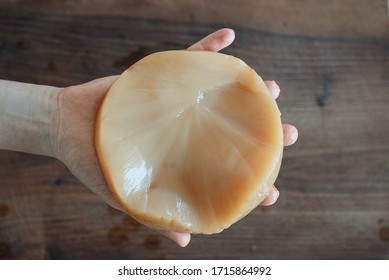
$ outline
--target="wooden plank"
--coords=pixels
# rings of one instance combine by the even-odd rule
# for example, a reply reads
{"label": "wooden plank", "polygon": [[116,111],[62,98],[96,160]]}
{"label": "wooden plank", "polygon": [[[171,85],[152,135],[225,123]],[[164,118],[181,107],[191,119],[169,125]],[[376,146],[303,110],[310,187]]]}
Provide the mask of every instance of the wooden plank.
{"label": "wooden plank", "polygon": [[[236,10],[236,2],[228,0],[220,11],[217,0],[209,7],[202,2],[189,1],[172,4],[168,1],[126,4],[119,0],[104,2],[92,9],[90,0],[79,6],[72,0],[45,6],[43,1],[11,1],[0,4],[0,78],[62,86],[84,82],[98,77],[120,73],[130,65],[147,54],[160,50],[185,48],[206,34],[227,23],[238,31],[236,42],[224,52],[241,57],[266,79],[274,79],[281,85],[282,92],[278,102],[285,122],[294,123],[300,130],[300,139],[296,145],[286,149],[281,172],[277,182],[282,194],[277,204],[269,208],[259,207],[243,220],[221,234],[210,236],[194,236],[190,247],[182,249],[109,207],[77,181],[60,162],[47,158],[0,150],[0,258],[29,259],[138,259],[236,258],[257,259],[389,259],[389,125],[389,94],[389,49],[386,1],[330,1],[319,5],[317,1],[303,1],[306,5],[292,7],[284,1],[246,1],[248,5]],[[159,11],[162,7],[178,16],[172,17]]]}
{"label": "wooden plank", "polygon": [[215,25],[236,26],[256,29],[273,33],[321,37],[347,37],[364,36],[380,38],[386,34],[387,14],[387,0],[376,0],[372,1],[358,0],[344,0],[340,2],[336,0],[331,0],[324,2],[320,0],[304,0],[293,3],[287,0],[240,1],[230,0],[199,1],[195,0],[130,1],[126,0],[85,0],[81,1],[67,0],[59,2],[50,2],[43,0],[4,0],[0,6],[16,9],[27,14],[31,11],[72,15],[91,15],[135,17],[139,19],[160,20],[165,22]]}

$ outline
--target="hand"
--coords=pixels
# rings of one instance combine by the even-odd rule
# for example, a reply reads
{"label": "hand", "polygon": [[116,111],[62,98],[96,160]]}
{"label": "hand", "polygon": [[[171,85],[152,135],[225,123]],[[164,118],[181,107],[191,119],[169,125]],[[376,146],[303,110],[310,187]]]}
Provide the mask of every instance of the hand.
{"label": "hand", "polygon": [[[124,212],[124,210],[113,196],[107,185],[102,172],[100,166],[94,146],[94,133],[95,121],[99,107],[105,95],[118,76],[111,76],[92,81],[85,84],[69,87],[62,90],[59,97],[59,112],[58,147],[57,157],[66,164],[70,171],[84,184],[95,193],[100,196],[111,206]],[[188,50],[203,50],[216,52],[230,45],[233,41],[235,37],[234,32],[229,29],[222,29],[210,35],[188,48]],[[167,232],[161,231],[160,233],[184,247],[190,242],[190,234],[186,233]],[[284,125],[284,144],[287,145],[293,144],[297,138],[297,129],[290,125]],[[274,186],[269,195],[262,203],[262,205],[272,205],[277,199],[280,193]],[[280,90],[276,83],[272,82],[265,82],[275,99],[278,95]]]}

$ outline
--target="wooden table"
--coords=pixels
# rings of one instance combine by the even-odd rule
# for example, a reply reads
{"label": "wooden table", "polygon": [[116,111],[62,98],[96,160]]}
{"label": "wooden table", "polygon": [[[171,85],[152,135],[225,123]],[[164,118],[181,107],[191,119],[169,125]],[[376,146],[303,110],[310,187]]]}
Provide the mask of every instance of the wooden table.
{"label": "wooden table", "polygon": [[236,42],[224,52],[240,57],[254,68],[266,79],[275,79],[283,89],[278,101],[284,122],[296,124],[300,132],[299,143],[286,149],[281,172],[276,183],[282,194],[275,206],[257,208],[250,215],[221,234],[210,236],[194,236],[190,245],[183,249],[106,205],[73,177],[62,163],[50,158],[0,150],[0,258],[9,259],[269,259],[389,259],[389,46],[388,9],[386,0],[356,0],[330,1],[312,0],[290,1],[286,0],[240,1],[127,1],[123,0],[75,1],[21,1],[2,1],[0,5],[0,78],[59,86],[78,84],[98,77],[120,73],[130,65],[144,56],[155,51],[184,48],[220,27],[233,27],[237,34]]}

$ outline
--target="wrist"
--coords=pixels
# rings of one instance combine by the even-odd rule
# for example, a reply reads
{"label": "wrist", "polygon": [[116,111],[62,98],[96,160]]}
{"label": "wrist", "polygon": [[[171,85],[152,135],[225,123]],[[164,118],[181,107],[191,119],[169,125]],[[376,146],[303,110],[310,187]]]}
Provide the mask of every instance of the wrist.
{"label": "wrist", "polygon": [[0,149],[4,149],[48,156],[56,157],[57,151],[57,135],[59,119],[58,100],[61,89],[53,87],[0,80]]}

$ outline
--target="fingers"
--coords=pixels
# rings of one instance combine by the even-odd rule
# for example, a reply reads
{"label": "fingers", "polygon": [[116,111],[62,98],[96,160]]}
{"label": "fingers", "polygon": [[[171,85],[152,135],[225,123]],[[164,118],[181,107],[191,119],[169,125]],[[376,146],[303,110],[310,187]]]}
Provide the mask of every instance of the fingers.
{"label": "fingers", "polygon": [[182,233],[167,231],[158,231],[160,234],[164,236],[178,244],[181,247],[185,247],[189,244],[191,237],[192,236],[188,233]]}
{"label": "fingers", "polygon": [[280,194],[278,190],[275,186],[272,186],[272,188],[268,195],[260,204],[260,205],[265,206],[269,206],[275,203],[277,200]]}
{"label": "fingers", "polygon": [[275,81],[265,81],[265,84],[274,98],[276,99],[279,96],[280,92],[280,88]]}
{"label": "fingers", "polygon": [[[284,144],[284,146],[288,146],[294,144],[296,141],[298,137],[298,133],[297,128],[289,124],[283,124]],[[275,203],[277,200],[280,194],[278,190],[274,185],[268,195],[261,203],[262,206],[269,206]]]}
{"label": "fingers", "polygon": [[[298,133],[297,128],[289,124],[283,124],[283,138],[284,146],[288,146],[293,144],[297,141],[298,135]],[[273,186],[267,197],[261,202],[261,205],[266,206],[268,206],[274,204],[277,200],[280,194],[278,190],[275,186]],[[280,93],[280,88],[275,81],[265,81],[265,84],[274,98],[278,97]]]}
{"label": "fingers", "polygon": [[217,31],[207,36],[201,40],[190,47],[189,46],[188,50],[201,51],[211,51],[216,52],[221,50],[225,48],[231,44],[234,40],[235,38],[235,34],[233,30],[231,29],[225,28]]}
{"label": "fingers", "polygon": [[[288,146],[293,144],[297,141],[298,135],[298,130],[293,125],[287,124],[283,124],[283,131],[284,139],[283,137],[284,146]],[[274,98],[278,97],[280,93],[280,88],[275,81],[265,81],[265,84]]]}
{"label": "fingers", "polygon": [[287,124],[283,124],[283,132],[284,136],[283,138],[284,146],[288,146],[293,144],[297,141],[298,135],[298,130],[293,125]]}

